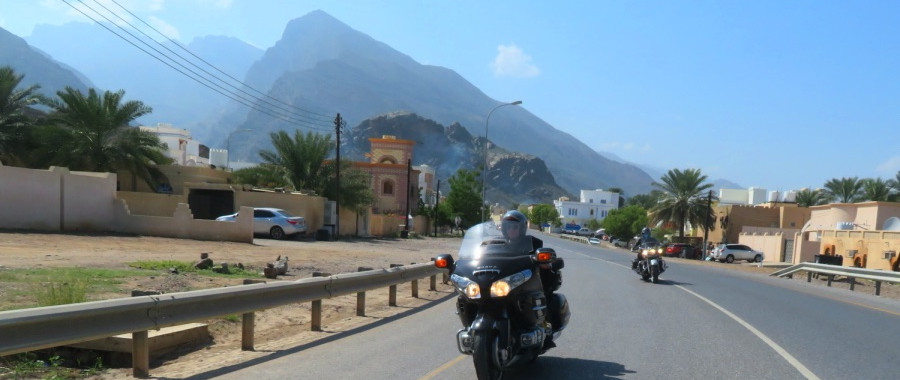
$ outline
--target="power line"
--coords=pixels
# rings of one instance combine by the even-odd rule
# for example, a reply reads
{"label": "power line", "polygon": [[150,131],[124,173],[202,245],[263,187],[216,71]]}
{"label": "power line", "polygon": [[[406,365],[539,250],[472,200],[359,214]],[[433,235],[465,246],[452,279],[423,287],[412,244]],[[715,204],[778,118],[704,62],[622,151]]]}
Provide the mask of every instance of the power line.
{"label": "power line", "polygon": [[[327,122],[331,122],[330,116],[317,113],[287,103],[262,92],[230,75],[192,52],[176,41],[168,37],[164,34],[120,4],[115,0],[110,0],[115,4],[140,22],[189,54],[234,81],[265,97],[291,108],[295,108],[314,116],[319,116],[321,119],[312,119],[316,121]],[[227,84],[228,83],[196,65],[170,49],[163,44],[159,44],[180,58],[193,65],[206,73]],[[120,18],[127,24],[147,37],[152,39],[153,38],[144,33],[139,29],[130,24],[127,20],[116,14]],[[98,0],[93,1],[111,13],[116,13],[104,6]],[[231,86],[246,94],[256,97],[235,86]],[[287,110],[286,111],[302,117],[306,116]],[[266,102],[266,103],[277,107],[276,105]]]}
{"label": "power line", "polygon": [[[262,106],[254,103],[252,101],[230,91],[191,70],[175,60],[151,46],[133,34],[129,32],[99,12],[88,5],[81,2],[84,6],[105,19],[137,40],[181,67],[195,75],[195,77],[183,71],[143,48],[127,38],[108,27],[83,11],[66,0],[61,0],[65,3],[83,15],[131,45],[183,75],[212,90],[228,98],[259,112],[287,122],[323,131],[330,131],[330,127],[326,127],[303,120],[298,120],[284,116]],[[208,84],[199,79],[205,80]],[[212,87],[217,86],[219,89]]]}

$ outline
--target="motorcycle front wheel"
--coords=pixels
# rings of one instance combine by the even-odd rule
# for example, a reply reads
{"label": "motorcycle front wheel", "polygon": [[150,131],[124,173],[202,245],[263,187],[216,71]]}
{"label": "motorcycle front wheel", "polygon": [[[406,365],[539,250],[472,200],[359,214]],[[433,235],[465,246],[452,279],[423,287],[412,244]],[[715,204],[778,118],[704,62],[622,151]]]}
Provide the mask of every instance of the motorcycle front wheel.
{"label": "motorcycle front wheel", "polygon": [[497,355],[494,342],[496,341],[493,331],[487,330],[475,331],[474,344],[473,360],[478,380],[498,380],[502,379],[502,372],[497,365],[494,356]]}

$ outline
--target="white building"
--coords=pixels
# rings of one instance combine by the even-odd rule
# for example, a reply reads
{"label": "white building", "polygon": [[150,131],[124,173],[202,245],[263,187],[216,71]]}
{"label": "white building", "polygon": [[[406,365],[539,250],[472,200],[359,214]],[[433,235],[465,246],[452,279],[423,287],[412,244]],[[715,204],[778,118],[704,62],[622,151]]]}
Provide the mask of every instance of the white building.
{"label": "white building", "polygon": [[595,190],[581,190],[579,202],[570,201],[566,196],[554,201],[554,205],[560,216],[560,220],[563,225],[574,224],[581,226],[585,226],[590,220],[594,219],[599,221],[605,218],[611,210],[618,208],[620,194],[613,192],[605,191],[601,189]]}
{"label": "white building", "polygon": [[150,132],[156,134],[160,140],[166,147],[165,154],[174,160],[174,164],[184,166],[210,166],[210,152],[209,148],[192,139],[189,130],[176,128],[169,124],[159,123],[155,126],[139,126],[140,130]]}
{"label": "white building", "polygon": [[437,194],[436,193],[437,189],[435,189],[435,175],[436,177],[435,169],[426,164],[415,166],[412,168],[419,171],[419,177],[418,181],[420,192],[420,198],[425,205],[432,208],[435,204]]}
{"label": "white building", "polygon": [[790,203],[795,202],[797,191],[793,190],[781,192],[782,191],[772,191],[768,193],[766,189],[751,187],[747,189],[719,189],[719,205],[758,205],[766,203],[785,202]]}

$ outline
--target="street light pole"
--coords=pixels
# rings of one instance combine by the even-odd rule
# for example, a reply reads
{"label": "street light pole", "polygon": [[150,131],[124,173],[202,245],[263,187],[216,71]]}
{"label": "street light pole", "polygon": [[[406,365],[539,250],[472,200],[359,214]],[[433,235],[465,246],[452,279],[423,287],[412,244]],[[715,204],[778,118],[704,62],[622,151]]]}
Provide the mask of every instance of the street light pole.
{"label": "street light pole", "polygon": [[230,164],[230,140],[232,136],[233,135],[240,132],[253,132],[253,130],[251,129],[240,129],[233,131],[228,135],[226,143],[226,171],[231,171]]}
{"label": "street light pole", "polygon": [[[522,104],[522,101],[518,100],[513,102],[501,104],[493,108],[488,114],[485,124],[485,132],[484,155],[484,165],[482,173],[482,197],[481,201],[482,207],[485,207],[486,202],[485,195],[485,184],[488,167],[488,133],[489,121],[492,113],[496,110],[502,107],[507,106],[512,106]],[[485,221],[484,212],[482,208],[482,222]]]}

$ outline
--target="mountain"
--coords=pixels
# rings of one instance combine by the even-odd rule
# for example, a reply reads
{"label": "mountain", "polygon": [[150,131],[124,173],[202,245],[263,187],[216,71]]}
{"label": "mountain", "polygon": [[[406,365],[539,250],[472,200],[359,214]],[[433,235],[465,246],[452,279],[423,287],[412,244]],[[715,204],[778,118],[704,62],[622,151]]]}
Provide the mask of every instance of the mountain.
{"label": "mountain", "polygon": [[[38,25],[27,39],[30,44],[48,52],[58,59],[71,65],[89,77],[100,90],[124,90],[127,100],[138,100],[153,108],[153,113],[140,119],[144,124],[167,123],[190,130],[195,139],[206,141],[230,99],[221,93],[240,88],[245,73],[252,63],[263,54],[261,50],[233,37],[211,36],[195,38],[185,49],[171,41],[160,43],[150,40],[136,31],[118,29],[114,26],[72,22],[64,25]],[[200,82],[190,79],[186,74],[200,78]],[[208,79],[221,76],[223,82]],[[105,28],[113,29],[121,38]]]}
{"label": "mountain", "polygon": [[[235,155],[244,159],[258,159],[253,155],[257,149],[269,147],[268,133],[280,130],[310,130],[327,133],[334,130],[331,121],[338,112],[351,126],[374,116],[399,111],[409,111],[444,125],[458,124],[474,135],[484,135],[486,114],[501,103],[490,98],[455,72],[446,68],[419,64],[409,57],[351,28],[323,12],[315,11],[290,22],[279,41],[265,52],[262,58],[253,64],[246,76],[248,85],[268,91],[269,96],[308,111],[302,120],[291,122],[264,112],[240,110],[246,116],[229,116],[221,125],[238,120],[230,129],[253,129],[260,132],[243,136],[240,146],[232,146]],[[511,151],[526,153],[542,159],[559,184],[570,193],[576,194],[582,189],[619,187],[631,194],[648,192],[653,179],[636,167],[607,159],[570,135],[556,129],[522,107],[508,107],[491,118],[489,139]]]}
{"label": "mountain", "polygon": [[23,39],[1,28],[0,30],[0,66],[11,66],[17,75],[25,75],[19,86],[20,90],[36,84],[41,86],[39,92],[47,96],[55,96],[56,92],[62,90],[67,86],[86,91],[90,83],[86,78],[75,70],[53,59],[50,55],[31,46]]}
{"label": "mountain", "polygon": [[[378,138],[387,135],[416,142],[413,149],[413,158],[418,166],[424,164],[435,169],[437,178],[448,184],[447,179],[460,169],[476,167],[483,164],[483,137],[474,137],[457,122],[447,127],[436,122],[411,113],[399,112],[379,116],[365,120],[348,131],[349,138],[342,140],[342,154],[354,161],[366,161],[365,153],[370,150],[369,138]],[[492,203],[498,203],[510,208],[513,204],[550,203],[562,196],[571,196],[566,190],[558,186],[543,160],[534,156],[511,152],[500,147],[493,146],[490,152],[485,198]]]}

